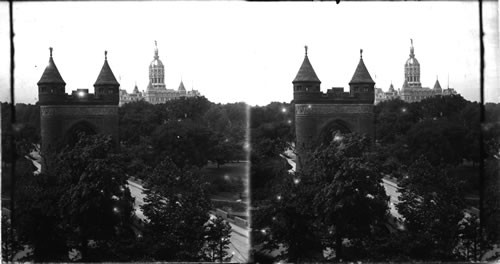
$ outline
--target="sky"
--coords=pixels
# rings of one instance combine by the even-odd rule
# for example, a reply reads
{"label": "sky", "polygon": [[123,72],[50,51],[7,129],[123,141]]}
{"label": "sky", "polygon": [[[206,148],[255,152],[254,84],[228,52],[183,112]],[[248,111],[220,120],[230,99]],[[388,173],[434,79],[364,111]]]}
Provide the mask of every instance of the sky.
{"label": "sky", "polygon": [[[66,93],[79,88],[88,88],[93,92],[93,85],[104,62],[104,50],[108,50],[108,62],[122,88],[131,93],[136,83],[140,90],[146,90],[148,82],[148,67],[154,56],[154,40],[158,42],[159,56],[165,66],[165,80],[167,88],[177,89],[182,79],[187,89],[196,89],[211,101],[223,103],[244,101],[252,105],[265,105],[272,101],[291,102],[293,95],[292,82],[304,58],[304,45],[308,46],[309,58],[320,80],[323,92],[332,87],[344,87],[345,91],[359,61],[359,50],[363,48],[363,59],[377,87],[387,91],[392,81],[396,89],[402,86],[404,78],[404,64],[409,56],[410,39],[414,39],[415,55],[421,66],[421,82],[424,87],[433,87],[437,77],[443,87],[452,87],[468,100],[479,101],[479,15],[477,2],[343,2],[273,2],[202,2],[190,1],[112,2],[15,2],[13,11],[15,56],[15,102],[35,103],[37,99],[37,84],[49,60],[49,47],[54,47],[54,60],[66,84]],[[486,69],[485,74],[485,102],[500,102],[499,69],[498,1],[483,2],[484,18]],[[0,58],[10,57],[8,3],[0,2]],[[2,59],[0,65],[0,101],[9,101],[9,60]]]}

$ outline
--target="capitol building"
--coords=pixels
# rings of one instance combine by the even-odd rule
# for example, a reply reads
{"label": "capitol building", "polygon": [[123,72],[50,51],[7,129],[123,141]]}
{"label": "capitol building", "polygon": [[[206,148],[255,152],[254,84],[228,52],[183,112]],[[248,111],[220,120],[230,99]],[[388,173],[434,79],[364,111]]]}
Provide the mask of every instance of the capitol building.
{"label": "capitol building", "polygon": [[140,92],[136,84],[133,91],[130,95],[126,90],[122,89],[120,91],[120,105],[130,102],[143,100],[150,103],[155,104],[165,103],[166,101],[183,97],[193,97],[200,96],[200,93],[196,90],[187,91],[182,81],[177,89],[167,89],[165,83],[165,68],[161,60],[159,59],[157,43],[155,42],[154,57],[149,66],[149,82],[146,91]]}
{"label": "capitol building", "polygon": [[437,78],[433,88],[423,87],[420,81],[420,64],[416,58],[413,45],[413,40],[411,40],[410,54],[404,66],[404,74],[405,78],[401,89],[395,90],[393,84],[390,85],[388,92],[384,92],[381,88],[375,88],[375,104],[384,101],[394,99],[400,99],[406,102],[418,102],[426,98],[434,96],[440,96],[453,95],[458,93],[452,88],[442,89],[438,79]]}

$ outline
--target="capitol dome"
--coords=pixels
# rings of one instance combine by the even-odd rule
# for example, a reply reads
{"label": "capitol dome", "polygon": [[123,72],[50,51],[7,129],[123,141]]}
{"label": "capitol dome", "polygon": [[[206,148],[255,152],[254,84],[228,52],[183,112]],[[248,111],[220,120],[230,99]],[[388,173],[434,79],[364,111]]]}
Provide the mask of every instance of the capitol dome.
{"label": "capitol dome", "polygon": [[405,66],[407,66],[420,65],[418,61],[415,57],[411,57],[406,61]]}
{"label": "capitol dome", "polygon": [[158,59],[156,58],[150,63],[150,67],[159,67],[157,66],[163,67],[163,63]]}
{"label": "capitol dome", "polygon": [[154,58],[152,62],[150,64],[150,68],[152,67],[156,67],[160,66],[163,67],[163,63],[159,59],[157,43],[155,40]]}
{"label": "capitol dome", "polygon": [[405,73],[405,81],[403,85],[403,89],[411,87],[414,88],[421,88],[420,77],[420,64],[416,58],[415,57],[414,49],[413,44],[413,40],[411,40],[410,54],[409,57],[406,62],[404,67]]}
{"label": "capitol dome", "polygon": [[149,77],[150,81],[147,89],[161,90],[165,89],[164,78],[165,73],[164,66],[160,59],[159,59],[157,43],[155,40],[154,58],[152,62],[150,63],[149,68]]}

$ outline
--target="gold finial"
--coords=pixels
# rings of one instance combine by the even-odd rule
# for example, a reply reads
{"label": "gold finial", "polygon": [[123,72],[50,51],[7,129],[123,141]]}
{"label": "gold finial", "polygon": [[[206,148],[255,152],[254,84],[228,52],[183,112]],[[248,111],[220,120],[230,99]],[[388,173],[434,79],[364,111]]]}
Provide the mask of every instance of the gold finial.
{"label": "gold finial", "polygon": [[410,41],[411,39],[411,44],[413,47],[413,39],[411,37]]}
{"label": "gold finial", "polygon": [[155,39],[155,47],[157,47],[157,41]]}
{"label": "gold finial", "polygon": [[305,50],[305,56],[309,55],[308,54],[308,46],[306,45],[304,46]]}
{"label": "gold finial", "polygon": [[360,49],[360,57],[362,60],[362,57],[363,49]]}
{"label": "gold finial", "polygon": [[50,53],[50,57],[52,57],[53,48],[51,47],[49,47]]}
{"label": "gold finial", "polygon": [[105,60],[107,60],[107,50],[105,50]]}

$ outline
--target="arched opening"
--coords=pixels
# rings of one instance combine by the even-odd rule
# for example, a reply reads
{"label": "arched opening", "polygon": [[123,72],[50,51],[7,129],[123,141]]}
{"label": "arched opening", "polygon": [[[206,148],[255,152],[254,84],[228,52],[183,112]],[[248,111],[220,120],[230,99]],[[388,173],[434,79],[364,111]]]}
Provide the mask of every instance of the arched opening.
{"label": "arched opening", "polygon": [[339,120],[335,120],[330,122],[322,129],[318,139],[320,144],[328,144],[332,141],[334,132],[340,132],[343,134],[351,133],[352,132],[349,128],[349,126],[345,121]]}
{"label": "arched opening", "polygon": [[80,134],[89,135],[93,135],[97,134],[97,132],[94,126],[88,122],[86,121],[80,121],[73,125],[66,133],[65,140],[65,144],[70,146],[74,146],[78,141],[78,138]]}

